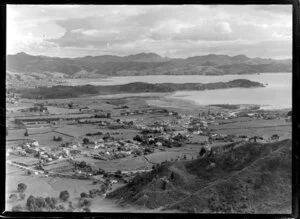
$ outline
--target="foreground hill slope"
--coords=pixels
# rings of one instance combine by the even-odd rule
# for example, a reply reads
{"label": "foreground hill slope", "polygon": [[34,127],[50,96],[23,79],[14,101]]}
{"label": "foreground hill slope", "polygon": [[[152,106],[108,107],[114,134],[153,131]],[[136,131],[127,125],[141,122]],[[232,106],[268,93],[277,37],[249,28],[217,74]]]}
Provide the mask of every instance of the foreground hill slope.
{"label": "foreground hill slope", "polygon": [[34,72],[41,74],[55,72],[61,73],[68,77],[74,78],[81,77],[94,77],[98,75],[102,77],[109,76],[145,75],[186,75],[184,74],[204,75],[244,74],[270,72],[291,72],[292,68],[292,61],[289,59],[283,60],[279,60],[255,58],[249,58],[243,55],[234,56],[209,54],[211,55],[190,57],[185,59],[177,59],[162,57],[154,53],[141,53],[122,57],[112,55],[90,56],[75,58],[62,58],[42,56],[34,56],[24,53],[20,53],[7,56],[7,71],[27,73]]}
{"label": "foreground hill slope", "polygon": [[127,185],[118,189],[113,192],[108,194],[106,198],[115,199],[121,204],[129,204],[145,206],[149,208],[163,207],[166,209],[176,209],[183,212],[220,213],[291,213],[291,145],[291,140],[284,140],[279,142],[266,144],[252,143],[248,143],[238,147],[230,151],[218,154],[212,157],[205,157],[200,159],[189,161],[182,161],[171,163],[167,162],[159,166],[149,173],[136,177]]}

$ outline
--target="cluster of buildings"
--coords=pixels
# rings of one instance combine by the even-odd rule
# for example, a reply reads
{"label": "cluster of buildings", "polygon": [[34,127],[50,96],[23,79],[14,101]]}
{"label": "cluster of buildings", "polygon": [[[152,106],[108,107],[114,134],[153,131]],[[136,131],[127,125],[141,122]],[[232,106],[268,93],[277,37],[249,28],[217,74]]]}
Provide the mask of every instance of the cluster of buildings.
{"label": "cluster of buildings", "polygon": [[6,104],[18,104],[19,98],[17,94],[12,92],[6,92]]}
{"label": "cluster of buildings", "polygon": [[178,115],[178,113],[176,112],[170,112],[166,109],[152,108],[150,109],[133,110],[125,110],[121,112],[120,113],[121,116],[125,116],[138,115],[149,114],[160,113],[168,115]]}

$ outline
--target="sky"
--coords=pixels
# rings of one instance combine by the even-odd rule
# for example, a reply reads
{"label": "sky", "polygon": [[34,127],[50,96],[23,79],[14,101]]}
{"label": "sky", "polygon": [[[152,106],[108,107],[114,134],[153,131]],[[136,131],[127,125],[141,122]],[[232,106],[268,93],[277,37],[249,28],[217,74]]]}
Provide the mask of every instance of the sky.
{"label": "sky", "polygon": [[279,59],[292,58],[292,5],[147,5],[143,6],[139,5],[7,5],[7,53],[12,54],[23,52],[33,55],[40,55],[60,57],[75,57],[105,55],[115,55],[124,56],[143,52],[148,53],[156,53],[164,57],[183,58],[194,56],[212,54],[225,54],[230,56],[243,54],[249,57],[274,58]]}

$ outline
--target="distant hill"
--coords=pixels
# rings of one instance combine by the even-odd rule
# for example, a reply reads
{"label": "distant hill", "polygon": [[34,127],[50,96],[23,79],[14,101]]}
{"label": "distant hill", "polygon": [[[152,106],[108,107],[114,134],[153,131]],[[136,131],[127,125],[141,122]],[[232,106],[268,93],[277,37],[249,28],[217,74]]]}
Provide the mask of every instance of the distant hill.
{"label": "distant hill", "polygon": [[182,83],[184,84],[167,83],[153,84],[141,82],[135,82],[127,84],[120,85],[98,86],[89,85],[75,86],[65,86],[41,87],[25,89],[20,89],[17,91],[21,93],[21,97],[28,98],[48,99],[61,98],[65,98],[78,97],[82,95],[103,95],[107,94],[130,93],[160,92],[173,92],[179,90],[204,90],[232,88],[240,87],[244,88],[259,87],[264,87],[264,85],[258,82],[251,81],[246,79],[238,79],[227,82],[220,82],[201,84],[203,83]]}
{"label": "distant hill", "polygon": [[98,75],[103,77],[108,76],[146,75],[213,75],[236,74],[262,73],[265,72],[292,72],[292,62],[290,59],[284,60],[279,60],[255,58],[251,59],[243,55],[232,56],[210,54],[210,55],[190,57],[185,59],[177,59],[162,57],[154,53],[141,53],[122,57],[113,55],[91,56],[76,58],[62,58],[42,56],[33,56],[22,52],[14,55],[7,55],[7,70],[14,72],[25,72],[46,73],[53,72],[65,74],[65,77],[86,77]]}
{"label": "distant hill", "polygon": [[163,207],[166,209],[174,209],[185,212],[210,213],[274,213],[291,214],[291,199],[292,195],[291,184],[292,170],[291,159],[291,140],[284,140],[279,142],[263,144],[255,143],[249,143],[238,147],[230,151],[218,154],[213,157],[206,157],[199,159],[188,161],[166,162],[157,167],[151,172],[135,177],[130,183],[108,194],[107,198],[117,200],[119,204],[127,204],[145,206],[149,208]]}

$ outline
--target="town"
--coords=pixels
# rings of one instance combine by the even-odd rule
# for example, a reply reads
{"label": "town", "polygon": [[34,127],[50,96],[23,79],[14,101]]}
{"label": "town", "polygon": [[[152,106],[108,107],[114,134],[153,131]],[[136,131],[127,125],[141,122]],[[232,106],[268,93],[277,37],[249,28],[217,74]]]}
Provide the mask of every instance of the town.
{"label": "town", "polygon": [[70,101],[62,100],[34,100],[22,99],[15,93],[8,91],[7,96],[7,164],[12,168],[17,168],[23,171],[28,177],[49,178],[56,178],[92,181],[94,186],[101,185],[101,191],[95,193],[103,196],[117,188],[129,182],[136,176],[144,172],[148,172],[165,161],[188,160],[196,159],[207,154],[221,153],[230,148],[237,147],[248,142],[268,143],[288,138],[291,119],[291,112],[281,111],[282,112],[260,110],[257,106],[242,107],[234,110],[215,106],[211,106],[199,112],[183,112],[174,108],[168,109],[151,106],[141,97],[138,102],[136,98],[120,99],[102,99],[98,100],[86,98],[74,99]]}

